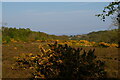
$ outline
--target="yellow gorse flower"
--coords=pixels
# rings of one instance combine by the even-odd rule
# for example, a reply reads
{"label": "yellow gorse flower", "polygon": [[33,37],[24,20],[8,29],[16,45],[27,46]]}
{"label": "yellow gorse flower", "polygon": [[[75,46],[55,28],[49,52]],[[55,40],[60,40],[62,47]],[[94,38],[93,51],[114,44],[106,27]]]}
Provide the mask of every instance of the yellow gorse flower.
{"label": "yellow gorse flower", "polygon": [[34,54],[30,53],[29,56],[32,56]]}
{"label": "yellow gorse flower", "polygon": [[31,59],[35,59],[37,57],[31,57]]}
{"label": "yellow gorse flower", "polygon": [[17,47],[14,47],[15,50],[17,50]]}
{"label": "yellow gorse flower", "polygon": [[12,38],[10,38],[10,41],[13,42],[18,42]]}

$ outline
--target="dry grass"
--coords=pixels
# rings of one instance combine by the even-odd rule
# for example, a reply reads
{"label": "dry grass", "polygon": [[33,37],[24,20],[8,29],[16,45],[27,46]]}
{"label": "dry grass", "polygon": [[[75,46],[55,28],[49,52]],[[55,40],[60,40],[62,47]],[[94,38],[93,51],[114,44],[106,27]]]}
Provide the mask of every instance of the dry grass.
{"label": "dry grass", "polygon": [[[15,63],[14,57],[17,56],[22,53],[33,53],[35,54],[40,52],[40,51],[38,47],[38,45],[41,43],[35,42],[26,42],[28,43],[18,42],[20,43],[15,43],[3,44],[2,47],[2,66],[3,74],[2,72],[3,78],[30,78],[31,74],[30,75],[30,71],[26,70],[16,69],[17,70],[12,70],[11,66]],[[106,71],[108,72],[107,74],[109,78],[117,78],[118,74],[118,62],[120,62],[119,58],[118,57],[118,49],[116,48],[103,48],[87,47],[83,47],[83,49],[87,50],[95,48],[95,50],[96,48],[95,53],[98,57],[98,59],[105,61],[106,67]],[[43,43],[41,44],[45,44],[47,43]]]}

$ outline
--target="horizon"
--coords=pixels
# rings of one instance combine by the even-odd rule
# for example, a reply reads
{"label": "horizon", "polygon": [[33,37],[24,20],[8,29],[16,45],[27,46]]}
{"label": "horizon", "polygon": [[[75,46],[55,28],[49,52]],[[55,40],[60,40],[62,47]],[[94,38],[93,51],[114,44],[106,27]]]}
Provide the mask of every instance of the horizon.
{"label": "horizon", "polygon": [[2,5],[2,10],[3,16],[2,21],[8,25],[5,25],[9,27],[24,28],[29,28],[33,31],[38,31],[43,32],[48,34],[59,35],[73,35],[82,34],[86,34],[93,31],[108,30],[108,28],[113,25],[111,25],[112,21],[109,16],[106,20],[106,23],[99,19],[101,18],[94,16],[97,14],[102,13],[103,8],[109,4],[109,2],[71,2],[33,2],[32,3],[28,2],[3,2]]}
{"label": "horizon", "polygon": [[[93,32],[106,31],[106,30],[100,30],[96,31],[92,31],[84,34],[72,34],[74,35],[68,34],[69,35],[65,34],[59,34],[61,35],[51,34],[46,33],[46,34],[51,35],[62,36],[66,35],[64,36],[74,36],[81,35],[85,35]],[[15,27],[1,26],[4,27],[13,28],[20,29],[20,26],[19,28]],[[113,29],[106,29],[108,30],[107,31],[117,29],[115,28]],[[40,32],[44,33],[46,32],[38,31],[34,31],[36,32]],[[32,30],[29,28],[32,32],[34,30]],[[22,29],[26,29],[28,28],[24,28]],[[1,29],[1,28],[0,27],[0,29]]]}

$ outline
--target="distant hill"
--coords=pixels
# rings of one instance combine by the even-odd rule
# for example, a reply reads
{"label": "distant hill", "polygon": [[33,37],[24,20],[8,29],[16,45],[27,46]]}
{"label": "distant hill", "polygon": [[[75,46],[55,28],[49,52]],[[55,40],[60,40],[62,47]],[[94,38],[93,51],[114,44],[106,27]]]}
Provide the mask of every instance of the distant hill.
{"label": "distant hill", "polygon": [[65,35],[60,36],[45,34],[47,33],[41,32],[32,31],[28,28],[24,29],[25,28],[20,28],[18,29],[14,28],[2,27],[2,38],[3,42],[4,40],[9,42],[11,38],[14,38],[15,40],[22,41],[28,41],[43,40],[52,39],[57,40],[55,39],[64,40],[68,40],[69,38],[69,37]]}
{"label": "distant hill", "polygon": [[13,38],[18,41],[29,41],[42,40],[46,40],[50,39],[57,40],[85,40],[97,42],[102,42],[113,43],[117,43],[118,36],[117,31],[117,29],[110,30],[100,31],[95,32],[91,32],[87,34],[79,35],[73,35],[69,36],[65,35],[59,36],[47,34],[43,32],[40,32],[32,31],[28,28],[24,29],[25,28],[20,28],[18,29],[14,28],[2,27],[2,40],[5,41],[9,42],[11,38]]}
{"label": "distant hill", "polygon": [[98,42],[102,42],[113,43],[117,43],[118,36],[117,31],[117,29],[112,29],[114,30],[107,30],[103,31],[91,32],[87,34],[79,35],[75,35],[70,37],[72,38],[69,39],[74,40],[85,40]]}

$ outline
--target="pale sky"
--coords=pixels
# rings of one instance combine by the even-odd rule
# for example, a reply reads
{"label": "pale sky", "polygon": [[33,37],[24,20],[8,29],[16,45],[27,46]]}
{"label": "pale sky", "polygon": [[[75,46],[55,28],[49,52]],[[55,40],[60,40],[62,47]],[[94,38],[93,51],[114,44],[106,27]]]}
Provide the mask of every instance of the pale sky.
{"label": "pale sky", "polygon": [[118,1],[116,0],[0,0],[0,1],[5,2],[109,2]]}
{"label": "pale sky", "polygon": [[107,29],[111,26],[111,19],[109,18],[107,18],[106,22],[101,22],[103,21],[99,19],[101,18],[96,17],[95,15],[102,12],[103,8],[109,4],[109,2],[3,2],[2,5],[2,21],[8,24],[6,25],[10,27],[23,28],[30,28],[31,30],[44,32],[50,34],[63,35],[70,35],[81,34],[85,34],[92,31],[106,30]]}

